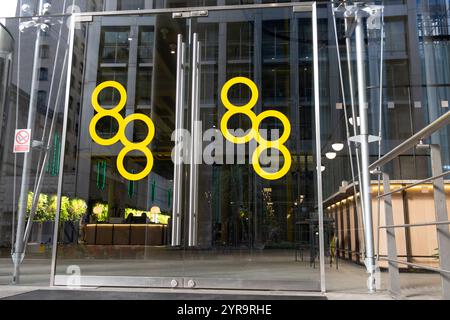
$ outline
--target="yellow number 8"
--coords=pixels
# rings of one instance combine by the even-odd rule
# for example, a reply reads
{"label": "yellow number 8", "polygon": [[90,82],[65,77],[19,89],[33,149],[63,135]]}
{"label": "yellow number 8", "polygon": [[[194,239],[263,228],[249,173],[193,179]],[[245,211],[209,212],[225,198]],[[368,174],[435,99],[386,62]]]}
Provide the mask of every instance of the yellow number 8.
{"label": "yellow number 8", "polygon": [[[221,98],[222,102],[227,110],[229,110],[224,116],[221,121],[221,130],[226,139],[231,142],[235,144],[244,144],[249,142],[254,139],[257,131],[256,120],[256,115],[252,110],[257,103],[259,96],[259,92],[257,87],[255,83],[248,78],[240,77],[236,77],[227,82],[224,86],[221,92]],[[229,121],[233,116],[238,114],[244,114],[251,120],[252,126],[249,133],[242,137],[237,137],[232,135],[229,130],[228,125]],[[228,94],[230,89],[237,84],[244,84],[248,86],[251,90],[252,96],[249,102],[245,105],[240,107],[234,105],[229,101]]]}
{"label": "yellow number 8", "polygon": [[[120,83],[113,81],[107,81],[96,87],[92,96],[92,106],[97,113],[92,120],[89,127],[90,134],[93,141],[102,146],[111,146],[120,141],[125,147],[119,154],[117,160],[117,168],[120,174],[126,179],[130,181],[136,181],[141,180],[148,176],[153,169],[154,161],[153,155],[148,147],[152,141],[155,135],[155,127],[153,122],[150,118],[143,114],[133,114],[124,119],[120,113],[125,108],[127,100],[127,94],[125,89]],[[127,171],[124,166],[124,160],[127,154],[133,151],[140,151],[146,156],[147,164],[145,168],[141,173],[133,174]],[[137,143],[130,142],[126,136],[126,128],[132,121],[141,121],[145,123],[148,129],[148,135],[144,141]],[[113,137],[109,139],[103,139],[97,134],[96,127],[99,121],[105,117],[112,117],[117,121],[119,126],[118,133]],[[118,105],[112,109],[105,109],[100,106],[98,99],[101,92],[108,88],[114,88],[120,93],[120,101]]]}
{"label": "yellow number 8", "polygon": [[[237,77],[228,81],[224,86],[221,93],[221,100],[228,112],[223,117],[221,121],[221,129],[222,133],[227,140],[235,144],[244,144],[249,142],[254,139],[259,145],[254,152],[252,158],[253,166],[256,173],[263,178],[267,180],[278,180],[285,176],[290,170],[292,163],[292,159],[289,149],[284,145],[288,140],[291,133],[291,125],[288,118],[280,112],[273,110],[266,111],[257,116],[252,110],[257,103],[259,98],[259,93],[256,84],[250,79],[243,77]],[[260,157],[265,150],[271,149],[280,150],[285,159],[283,168],[279,171],[275,173],[268,172],[262,169],[260,162]],[[259,127],[263,120],[271,117],[275,118],[281,121],[284,127],[284,132],[281,138],[275,141],[269,141],[264,139],[259,132]],[[249,133],[243,137],[235,137],[229,132],[228,123],[231,118],[237,114],[245,114],[251,121],[252,127]],[[240,107],[233,105],[229,100],[228,95],[230,88],[237,84],[242,84],[246,85],[250,88],[252,95],[250,101],[245,105]]]}

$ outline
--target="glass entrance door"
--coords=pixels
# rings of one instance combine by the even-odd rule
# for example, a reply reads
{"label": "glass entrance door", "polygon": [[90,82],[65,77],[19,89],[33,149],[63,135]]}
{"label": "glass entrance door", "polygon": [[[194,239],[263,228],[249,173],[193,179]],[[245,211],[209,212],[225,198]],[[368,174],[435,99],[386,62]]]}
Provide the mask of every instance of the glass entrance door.
{"label": "glass entrance door", "polygon": [[209,10],[207,16],[195,18],[192,22],[192,73],[193,85],[190,114],[191,150],[195,154],[190,159],[186,198],[187,235],[184,262],[186,286],[200,288],[306,290],[320,290],[319,255],[319,240],[314,133],[314,65],[312,12],[306,7],[279,6],[270,8],[252,7],[242,10]]}
{"label": "glass entrance door", "polygon": [[[60,185],[62,206],[58,244],[55,248],[55,284],[70,285],[75,281],[82,285],[248,289],[320,290],[320,258],[323,252],[319,239],[321,223],[320,219],[316,149],[315,116],[318,104],[317,85],[314,70],[318,55],[315,45],[317,38],[312,3],[293,4],[212,7],[194,11],[175,10],[127,14],[123,12],[79,15],[75,33],[84,32],[84,41],[74,41],[74,48],[81,47],[72,68],[84,69],[81,79],[71,79],[71,86],[81,90],[83,99],[78,107],[68,105],[65,118],[80,117],[79,128],[68,125],[65,156],[75,158],[74,165],[65,167]],[[72,204],[79,203],[78,223],[64,217],[74,211]],[[79,149],[71,148],[71,136],[79,141]]]}

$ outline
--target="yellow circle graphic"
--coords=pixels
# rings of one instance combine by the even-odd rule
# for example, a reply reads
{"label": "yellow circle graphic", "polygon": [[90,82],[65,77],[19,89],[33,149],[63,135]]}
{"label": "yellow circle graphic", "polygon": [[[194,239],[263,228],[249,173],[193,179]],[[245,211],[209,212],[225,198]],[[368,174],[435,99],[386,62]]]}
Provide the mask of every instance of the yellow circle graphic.
{"label": "yellow circle graphic", "polygon": [[[148,176],[153,168],[154,162],[153,155],[148,147],[154,138],[155,134],[155,127],[153,121],[147,116],[143,114],[134,114],[129,116],[124,119],[120,113],[126,105],[127,99],[127,94],[125,89],[120,83],[113,81],[107,81],[96,87],[92,95],[91,103],[94,109],[97,113],[91,121],[89,128],[90,135],[94,142],[102,146],[112,146],[120,141],[125,147],[120,153],[117,159],[117,168],[120,174],[126,179],[130,181],[136,181],[141,180]],[[124,162],[126,155],[132,151],[139,151],[143,153],[147,159],[147,163],[145,168],[141,173],[135,174],[130,173],[125,169]],[[132,121],[141,121],[145,123],[148,129],[148,134],[144,141],[138,143],[134,143],[128,140],[126,136],[126,128]],[[104,139],[99,136],[96,129],[97,124],[103,117],[112,117],[118,122],[119,126],[117,134],[113,137],[109,139]],[[120,101],[118,105],[112,109],[106,109],[100,106],[98,99],[101,92],[108,88],[114,88],[120,93]]]}
{"label": "yellow circle graphic", "polygon": [[[147,177],[151,172],[153,168],[154,162],[153,154],[151,152],[148,148],[142,148],[142,146],[136,145],[129,145],[124,148],[119,154],[117,161],[117,168],[122,177],[130,181],[138,181],[143,179]],[[145,169],[141,173],[135,174],[129,172],[125,169],[124,165],[124,161],[127,154],[132,151],[141,151],[146,156],[147,162]]]}
{"label": "yellow circle graphic", "polygon": [[[221,94],[221,98],[222,102],[226,108],[230,111],[234,109],[249,110],[253,109],[256,105],[258,101],[259,97],[259,92],[257,87],[255,83],[251,80],[247,78],[243,77],[237,77],[230,80],[226,83],[222,89]],[[243,84],[247,85],[250,89],[252,94],[250,101],[246,105],[242,106],[236,106],[231,103],[228,96],[229,91],[233,86],[239,84]]]}
{"label": "yellow circle graphic", "polygon": [[[92,120],[89,127],[89,131],[92,139],[99,145],[104,146],[111,146],[115,144],[120,141],[120,133],[123,131],[121,127],[123,123],[123,117],[118,113],[113,113],[105,111],[106,112],[99,112]],[[110,117],[115,118],[119,125],[119,129],[117,134],[113,137],[109,139],[104,139],[100,137],[97,133],[96,128],[98,122],[105,117]]]}
{"label": "yellow circle graphic", "polygon": [[[274,110],[265,111],[258,116],[251,110],[258,104],[259,96],[259,92],[255,83],[250,79],[243,77],[237,77],[228,81],[221,90],[221,99],[223,104],[228,111],[221,120],[220,126],[223,136],[229,141],[235,144],[246,144],[254,139],[259,144],[252,157],[254,170],[258,175],[267,180],[277,180],[283,177],[290,171],[292,164],[292,159],[290,151],[284,144],[289,140],[292,128],[289,119],[281,112]],[[285,160],[283,168],[275,173],[267,172],[261,168],[260,157],[263,152],[269,149],[278,149],[283,155]],[[272,117],[277,119],[282,122],[284,129],[283,135],[278,140],[272,141],[268,141],[261,136],[259,127],[264,120]],[[237,114],[241,114],[245,115],[250,119],[252,124],[248,134],[242,137],[233,136],[230,132],[228,125],[231,118]],[[232,104],[229,99],[228,95],[231,88],[237,84],[242,84],[246,85],[250,88],[252,95],[250,101],[245,105],[240,107]]]}
{"label": "yellow circle graphic", "polygon": [[[281,145],[285,144],[289,140],[291,133],[291,125],[289,119],[282,113],[278,111],[273,110],[269,110],[262,113],[257,117],[257,132],[255,138],[257,142],[261,144],[269,147]],[[279,139],[275,141],[269,141],[265,139],[261,136],[259,131],[259,127],[263,121],[268,118],[275,118],[281,121],[283,125],[284,129],[283,135]]]}
{"label": "yellow circle graphic", "polygon": [[292,164],[292,160],[291,155],[287,147],[283,145],[279,148],[277,148],[283,155],[285,160],[284,165],[279,171],[275,173],[271,173],[266,171],[262,169],[260,162],[260,157],[264,151],[272,148],[266,145],[262,145],[257,148],[253,154],[253,166],[255,171],[258,175],[264,179],[269,180],[277,180],[282,178],[290,171]]}
{"label": "yellow circle graphic", "polygon": [[[115,81],[106,81],[97,86],[94,91],[91,99],[92,105],[95,111],[99,113],[106,111],[113,113],[117,113],[121,112],[126,105],[127,101],[127,94],[126,90],[123,85]],[[116,89],[119,93],[120,97],[120,101],[117,106],[110,110],[104,109],[99,103],[99,96],[101,92],[107,88],[111,88]]]}
{"label": "yellow circle graphic", "polygon": [[[230,111],[226,113],[223,117],[221,121],[221,130],[225,138],[229,141],[235,144],[245,144],[249,142],[254,139],[257,132],[257,128],[256,124],[257,122],[257,118],[255,114],[250,110],[242,112],[241,110],[237,111]],[[242,137],[237,137],[232,135],[229,130],[228,125],[229,121],[233,116],[239,114],[243,114],[247,116],[251,120],[252,126],[248,134]]]}
{"label": "yellow circle graphic", "polygon": [[[243,77],[236,77],[227,82],[222,89],[221,94],[222,103],[224,104],[225,108],[229,110],[222,119],[220,125],[222,133],[227,140],[235,144],[246,144],[255,138],[257,127],[256,122],[257,118],[255,113],[252,110],[257,103],[259,98],[259,92],[255,83],[250,79]],[[237,106],[232,104],[229,100],[228,94],[230,89],[236,84],[243,84],[249,87],[252,95],[250,100],[245,106]],[[237,137],[232,135],[228,127],[229,120],[234,116],[242,114],[248,117],[251,121],[251,128],[248,133],[248,134],[242,137]]]}
{"label": "yellow circle graphic", "polygon": [[[125,146],[130,145],[141,146],[145,147],[149,145],[152,141],[154,139],[155,133],[155,127],[153,121],[147,116],[143,114],[133,114],[124,119],[122,131],[120,133],[120,140]],[[126,132],[126,128],[132,121],[141,121],[145,123],[148,129],[148,134],[145,140],[141,142],[137,143],[130,142],[127,138],[125,132]]]}

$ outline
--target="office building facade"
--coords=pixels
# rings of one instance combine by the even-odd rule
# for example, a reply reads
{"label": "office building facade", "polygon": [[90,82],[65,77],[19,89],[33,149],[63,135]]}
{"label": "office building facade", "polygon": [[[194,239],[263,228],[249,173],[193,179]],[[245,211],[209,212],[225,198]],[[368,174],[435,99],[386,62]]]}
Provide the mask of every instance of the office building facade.
{"label": "office building facade", "polygon": [[[4,127],[7,154],[3,159],[2,187],[7,188],[2,205],[4,218],[14,222],[20,214],[20,198],[27,195],[27,214],[33,211],[32,198],[36,194],[36,221],[29,242],[54,244],[52,282],[66,286],[74,267],[81,275],[81,285],[94,285],[239,289],[324,290],[324,262],[337,256],[364,264],[366,248],[359,184],[361,169],[358,144],[346,144],[360,124],[356,68],[355,37],[338,11],[335,18],[330,2],[248,1],[210,0],[206,1],[112,0],[75,3],[52,1],[52,11],[38,23],[50,25],[50,31],[39,31],[40,25],[18,31],[30,17],[8,19],[6,25],[15,39],[14,62],[7,106],[16,113],[4,113],[10,128]],[[369,153],[372,163],[448,111],[449,89],[449,45],[450,1],[393,1],[366,1],[380,13],[364,20],[367,112],[370,135],[382,138],[371,143]],[[428,153],[418,149],[410,151],[386,168],[395,187],[432,176]],[[13,130],[27,127],[30,107],[37,110],[34,124],[31,169],[25,173],[30,179],[25,192],[23,186],[23,155],[13,155]],[[396,220],[413,221],[434,201],[421,184],[420,190],[402,194],[395,204]],[[434,241],[422,248],[420,234],[406,231],[396,239],[406,260],[436,264]],[[427,141],[441,146],[443,170],[450,167],[449,128],[444,129]],[[377,254],[385,254],[385,240],[377,228],[377,176],[373,176],[373,224],[377,241],[382,243]],[[10,245],[13,225],[0,235],[5,246]],[[56,239],[52,232],[56,220],[59,226]],[[39,45],[38,60],[32,51]],[[346,50],[346,34],[352,51]],[[32,90],[33,78],[39,84]],[[69,17],[75,11],[75,21]]]}

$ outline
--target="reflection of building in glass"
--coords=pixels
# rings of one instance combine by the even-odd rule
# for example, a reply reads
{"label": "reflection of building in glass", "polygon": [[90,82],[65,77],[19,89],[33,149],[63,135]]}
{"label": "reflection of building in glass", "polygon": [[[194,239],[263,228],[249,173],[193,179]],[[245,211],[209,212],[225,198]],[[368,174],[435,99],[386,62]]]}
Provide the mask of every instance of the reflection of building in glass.
{"label": "reflection of building in glass", "polygon": [[[7,226],[4,231],[0,233],[0,242],[9,243],[14,203],[14,174],[16,174],[16,198],[19,194],[23,159],[21,154],[17,158],[17,166],[14,172],[13,137],[14,128],[27,128],[27,123],[36,39],[36,28],[31,28],[19,31],[20,24],[32,20],[26,17],[21,19],[9,18],[5,20],[5,26],[10,33],[15,43],[15,50],[9,75],[11,82],[9,90],[6,112],[2,112],[2,117],[9,127],[4,129],[8,134],[2,136],[2,167],[3,173],[0,179],[0,188],[2,188],[2,211],[7,217]],[[45,127],[47,138],[43,140],[46,145],[53,111],[57,109],[57,122],[56,129],[51,138],[48,160],[45,169],[45,179],[42,192],[50,194],[56,194],[57,188],[57,177],[60,171],[59,162],[61,155],[63,110],[65,86],[63,68],[64,55],[67,49],[67,31],[68,19],[58,17],[49,19],[50,30],[41,33],[40,44],[36,68],[38,73],[38,88],[36,94],[36,116],[33,140],[41,142]],[[84,62],[76,59],[84,55],[84,36],[86,30],[82,28],[77,30],[75,39],[70,100],[70,106],[68,124],[68,138],[66,144],[67,155],[64,170],[69,173],[66,178],[65,183],[69,186],[74,186],[77,163],[80,106],[81,81],[84,70]],[[34,148],[33,153],[30,188],[31,192],[38,176],[38,164],[43,159],[39,157],[39,148]],[[66,11],[62,2],[56,1],[50,10],[55,14]],[[80,8],[84,11],[94,11],[100,1],[92,1],[84,7],[79,3]],[[35,9],[35,3],[30,2],[31,10]],[[17,16],[23,15],[18,7]],[[20,40],[20,61],[18,54]]]}
{"label": "reflection of building in glass", "polygon": [[[308,21],[269,19],[259,20],[250,18],[248,22],[227,22],[214,23],[214,19],[197,26],[201,42],[205,44],[201,50],[201,118],[205,129],[217,126],[221,116],[217,98],[220,86],[229,78],[240,75],[255,79],[261,89],[262,103],[258,108],[265,110],[276,108],[289,116],[294,128],[291,148],[295,150],[296,166],[292,173],[292,181],[283,180],[278,183],[267,185],[272,190],[281,238],[293,241],[295,220],[304,221],[314,210],[314,169],[312,107],[311,28]],[[104,80],[117,80],[127,87],[129,98],[128,112],[140,112],[150,114],[155,120],[159,131],[155,145],[158,160],[168,159],[171,145],[167,143],[174,125],[169,109],[173,111],[174,97],[165,93],[174,89],[173,71],[175,34],[181,30],[169,17],[158,16],[154,22],[145,21],[129,22],[127,17],[103,18],[90,29],[92,39],[98,39],[100,48],[94,43],[88,42],[88,55],[94,56],[100,51],[98,64],[93,62],[97,58],[89,59],[98,71],[86,83],[99,83]],[[424,3],[414,4],[400,2],[386,4],[384,104],[383,119],[383,154],[444,112],[448,82],[435,67],[427,69],[438,49],[432,40],[432,54],[426,54],[425,24],[424,19],[438,19],[442,23],[447,15],[436,16],[433,12],[447,12],[447,3],[443,1],[439,10]],[[200,194],[210,194],[211,201],[204,201],[200,220],[226,233],[235,240],[223,240],[236,244],[246,237],[238,227],[241,223],[237,213],[242,209],[259,214],[267,209],[260,193],[256,198],[248,195],[266,185],[257,186],[250,170],[244,167],[212,168],[206,166],[201,170],[204,178]],[[324,153],[331,150],[331,144],[345,142],[344,116],[341,102],[330,8],[322,8],[319,22],[323,115]],[[380,34],[377,30],[368,32],[369,51],[368,55],[371,132],[378,133],[378,127]],[[339,191],[342,181],[352,180],[345,149],[334,161],[325,159],[325,195],[330,196]],[[401,158],[398,164],[392,171],[393,177],[404,179],[420,178],[428,175],[424,155],[412,154]],[[191,2],[181,1],[153,2],[149,1],[121,2],[109,1],[106,5],[105,10],[133,10],[153,8],[193,6]],[[88,161],[82,163],[87,169],[79,170],[79,180],[91,171],[91,188],[79,186],[79,192],[91,197],[95,176],[95,164],[98,160],[94,158],[88,171]],[[152,183],[151,178],[138,188],[139,201],[127,200],[138,206],[148,206],[148,196]],[[114,135],[118,124],[112,119],[104,119],[97,129],[106,137]],[[261,221],[255,222],[252,242],[263,236],[266,240],[271,229]],[[171,171],[164,167],[154,170],[169,183],[173,177]],[[103,97],[105,105],[114,104],[119,97],[112,90]],[[249,99],[247,91],[234,90],[230,95],[238,101]],[[440,98],[436,96],[435,81],[429,77],[443,77]],[[201,1],[197,5],[206,5],[239,4],[232,1]],[[134,138],[145,136],[145,130],[136,123],[133,132]],[[440,27],[432,32],[445,44],[445,28]],[[235,127],[248,127],[248,119],[235,118]],[[118,153],[100,149],[93,154],[113,156]],[[98,194],[94,198],[109,201],[120,198],[105,195]],[[378,146],[374,144],[371,153],[373,161],[378,155]],[[126,202],[114,205],[123,213]],[[296,212],[296,219],[290,220],[290,212]],[[281,128],[279,123],[273,121],[272,128]],[[93,89],[85,86],[85,97]],[[299,39],[298,51],[292,39]],[[114,159],[107,166],[114,171]],[[210,243],[209,230],[204,241]],[[123,191],[126,184],[120,183],[119,189]],[[293,188],[286,192],[287,183]],[[134,162],[139,169],[139,159]],[[242,186],[235,191],[234,185]],[[448,141],[445,134],[442,141]]]}
{"label": "reflection of building in glass", "polygon": [[[9,112],[8,103],[9,88],[12,69],[12,63],[14,47],[14,42],[10,33],[6,30],[4,26],[0,24],[0,162],[0,175],[5,176],[10,168],[5,165],[5,161],[8,154],[8,145],[4,142],[6,141],[5,137],[11,130],[13,124],[7,121]],[[10,208],[6,207],[4,195],[6,191],[5,186],[1,186],[2,190],[1,189],[2,198],[0,198],[3,210],[0,211],[0,246],[8,245],[11,240],[10,235],[11,226],[10,223],[12,217],[9,213]]]}
{"label": "reflection of building in glass", "polygon": [[[175,127],[177,35],[181,33],[189,44],[189,32],[186,20],[173,18],[171,13],[135,15],[87,17],[77,32],[71,86],[67,141],[61,141],[61,120],[53,142],[44,193],[55,194],[58,170],[64,170],[64,195],[86,201],[89,214],[84,223],[90,222],[88,240],[80,238],[79,243],[90,242],[105,244],[168,245],[170,237],[150,241],[142,236],[148,229],[142,228],[135,243],[123,229],[119,241],[112,226],[98,226],[94,223],[126,224],[129,212],[149,212],[152,207],[159,207],[163,214],[171,214],[174,194],[174,170],[171,158],[173,145],[172,136]],[[276,249],[316,248],[317,214],[313,88],[311,19],[307,16],[293,16],[291,10],[266,9],[264,14],[256,10],[212,13],[191,23],[200,38],[200,116],[203,130],[218,129],[225,110],[220,101],[220,91],[226,81],[237,76],[251,77],[260,90],[260,100],[254,111],[279,110],[289,118],[293,129],[287,145],[293,156],[292,170],[286,177],[274,182],[261,180],[248,164],[201,165],[199,172],[198,248]],[[378,136],[380,116],[382,125],[382,155],[447,111],[450,94],[450,36],[450,1],[400,1],[385,1],[383,110],[379,113],[381,30],[367,30],[367,62],[370,132]],[[127,104],[121,114],[124,118],[134,113],[142,113],[152,118],[156,126],[156,136],[151,146],[155,159],[155,168],[148,178],[138,182],[126,181],[117,173],[116,160],[122,148],[120,143],[110,147],[97,146],[89,136],[89,125],[94,114],[90,96],[97,84],[112,80],[121,83],[127,90]],[[324,158],[324,188],[329,224],[335,224],[341,256],[360,262],[363,249],[362,224],[351,188],[346,188],[351,179],[348,151],[345,147],[334,159]],[[319,34],[323,154],[330,152],[334,143],[346,144],[346,128],[340,88],[332,16],[328,1],[319,7]],[[48,104],[54,62],[62,59],[55,52],[58,26],[52,27],[39,49],[39,88],[37,93],[38,133],[42,131]],[[105,11],[132,10],[265,3],[270,1],[206,0],[191,1],[175,0],[111,0],[90,2]],[[28,106],[34,32],[22,34],[22,74],[19,87],[13,72],[9,101],[15,107],[17,91],[19,126],[24,126]],[[391,178],[399,184],[431,176],[428,166],[429,155],[419,151],[412,151],[394,162],[389,171]],[[412,220],[417,199],[427,193],[426,187],[419,192],[403,194],[398,200],[398,215],[407,222]],[[105,139],[115,136],[119,127],[117,121],[109,117],[101,120],[96,127],[98,134]],[[449,128],[432,137],[432,142],[442,145],[445,167],[450,167]],[[186,216],[189,204],[189,168],[185,165],[183,179],[177,182],[183,185],[183,233],[187,228]],[[129,140],[142,141],[148,134],[146,126],[138,121],[125,128]],[[2,170],[9,170],[2,178],[1,188],[12,184],[13,155],[5,152],[2,156]],[[147,161],[138,151],[126,157],[126,168],[131,172],[140,172]],[[105,108],[113,108],[121,100],[118,92],[111,89],[102,92],[98,102]],[[237,104],[244,104],[250,97],[246,87],[234,87],[228,97]],[[417,240],[417,233],[405,231],[404,254],[417,254],[409,249]],[[343,67],[347,67],[342,21],[337,23]],[[250,123],[245,116],[230,118],[230,127],[249,129]],[[4,132],[12,132],[15,115],[4,110]],[[260,129],[283,130],[281,122],[269,118]],[[12,195],[5,194],[3,214],[8,218],[13,206]],[[188,93],[185,98],[185,128],[190,128],[190,97]],[[65,167],[58,168],[60,144],[66,144]],[[12,20],[6,25],[16,39],[18,34],[18,20]],[[378,144],[371,146],[371,161],[378,158]],[[10,150],[11,142],[1,136],[2,150]],[[9,225],[0,237],[7,243]],[[431,246],[418,254],[431,256]],[[95,11],[95,7],[85,7],[82,11]],[[333,232],[327,229],[326,243]],[[186,59],[190,62],[192,52],[188,51]],[[359,122],[353,118],[350,129]],[[348,87],[349,80],[346,74],[344,81]]]}

